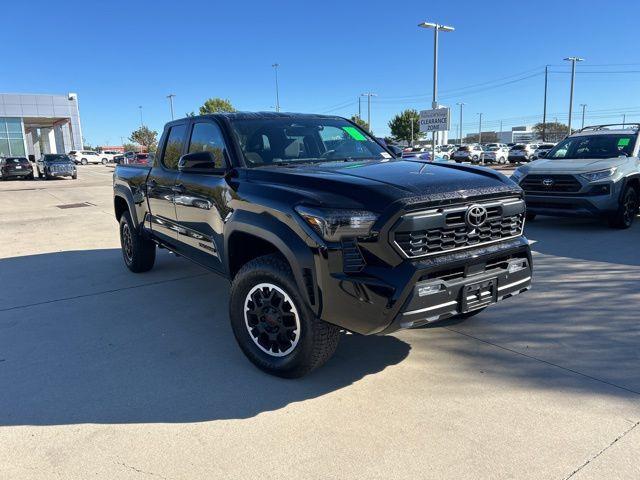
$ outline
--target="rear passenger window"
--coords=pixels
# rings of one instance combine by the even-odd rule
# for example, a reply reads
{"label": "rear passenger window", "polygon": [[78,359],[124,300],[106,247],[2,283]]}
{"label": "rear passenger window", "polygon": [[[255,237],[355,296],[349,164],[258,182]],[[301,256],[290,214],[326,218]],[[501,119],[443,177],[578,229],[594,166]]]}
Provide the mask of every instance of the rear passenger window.
{"label": "rear passenger window", "polygon": [[226,148],[221,131],[217,125],[213,123],[208,122],[204,123],[196,123],[193,128],[188,153],[208,151],[212,153],[215,163],[215,168],[225,168],[225,153]]}
{"label": "rear passenger window", "polygon": [[182,154],[184,139],[186,128],[185,124],[181,124],[170,127],[166,143],[161,161],[164,166],[169,169],[176,170],[178,169],[178,162]]}

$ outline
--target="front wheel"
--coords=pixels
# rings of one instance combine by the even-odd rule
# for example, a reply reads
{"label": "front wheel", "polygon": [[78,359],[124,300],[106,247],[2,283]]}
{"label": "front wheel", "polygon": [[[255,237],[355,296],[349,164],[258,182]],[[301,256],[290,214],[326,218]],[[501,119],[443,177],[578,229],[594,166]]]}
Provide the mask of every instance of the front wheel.
{"label": "front wheel", "polygon": [[101,162],[103,165],[107,165],[108,161],[108,159],[107,158],[103,158],[101,161]]}
{"label": "front wheel", "polygon": [[639,203],[638,192],[633,186],[627,186],[623,194],[621,202],[616,212],[611,215],[608,220],[611,227],[614,228],[625,229],[631,227],[635,218],[638,213]]}
{"label": "front wheel", "polygon": [[472,162],[477,162],[479,159],[479,157],[477,156],[473,156],[472,158]]}
{"label": "front wheel", "polygon": [[120,219],[120,238],[123,258],[126,266],[134,273],[141,273],[151,270],[154,264],[156,255],[156,247],[153,242],[145,238],[134,226],[129,212],[124,212]]}
{"label": "front wheel", "polygon": [[339,328],[321,320],[308,308],[299,292],[289,265],[280,255],[267,255],[253,260],[244,265],[235,277],[231,285],[230,308],[230,319],[235,338],[243,352],[251,362],[267,373],[286,378],[298,378],[323,365],[335,352],[339,339]]}
{"label": "front wheel", "polygon": [[82,165],[86,165],[88,164],[88,160],[86,158],[82,158],[80,162]]}

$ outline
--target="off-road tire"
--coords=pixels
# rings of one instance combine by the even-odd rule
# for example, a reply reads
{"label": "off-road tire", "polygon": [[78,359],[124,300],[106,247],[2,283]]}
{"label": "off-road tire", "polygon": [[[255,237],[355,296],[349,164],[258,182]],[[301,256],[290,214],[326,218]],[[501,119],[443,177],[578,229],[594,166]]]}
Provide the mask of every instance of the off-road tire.
{"label": "off-road tire", "polygon": [[[230,321],[236,339],[242,351],[252,363],[267,373],[284,378],[297,378],[307,374],[325,363],[334,353],[338,345],[340,334],[340,328],[317,318],[304,301],[298,289],[289,265],[281,255],[273,254],[260,257],[250,261],[241,268],[232,281],[229,308]],[[245,317],[245,304],[250,292],[259,284],[267,284],[277,287],[287,294],[296,310],[299,324],[298,338],[297,343],[290,352],[282,356],[274,356],[262,350],[256,343],[248,326],[249,322]]]}
{"label": "off-road tire", "polygon": [[155,243],[143,237],[140,231],[134,227],[129,212],[126,212],[121,215],[119,228],[122,253],[124,262],[128,269],[135,273],[140,273],[148,271],[153,268],[156,256],[156,247]]}
{"label": "off-road tire", "polygon": [[626,229],[630,227],[638,213],[639,201],[639,197],[638,190],[631,185],[627,185],[624,191],[617,211],[609,216],[608,221],[610,228]]}

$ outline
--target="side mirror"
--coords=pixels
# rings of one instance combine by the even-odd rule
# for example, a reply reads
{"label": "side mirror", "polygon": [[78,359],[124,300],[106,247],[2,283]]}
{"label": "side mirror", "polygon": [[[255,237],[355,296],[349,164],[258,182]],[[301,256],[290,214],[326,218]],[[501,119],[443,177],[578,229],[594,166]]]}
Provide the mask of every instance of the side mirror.
{"label": "side mirror", "polygon": [[543,158],[547,156],[548,152],[543,151],[538,154],[538,158]]}
{"label": "side mirror", "polygon": [[203,151],[201,152],[196,152],[183,155],[178,162],[178,170],[181,172],[218,174],[223,174],[227,169],[221,167],[216,164],[216,160],[211,151]]}

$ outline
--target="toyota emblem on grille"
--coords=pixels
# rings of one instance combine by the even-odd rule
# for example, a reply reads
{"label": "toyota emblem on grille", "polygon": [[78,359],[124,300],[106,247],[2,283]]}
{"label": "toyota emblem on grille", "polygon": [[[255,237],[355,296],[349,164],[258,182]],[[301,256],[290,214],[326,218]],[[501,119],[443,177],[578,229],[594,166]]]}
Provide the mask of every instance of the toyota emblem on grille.
{"label": "toyota emblem on grille", "polygon": [[480,205],[473,205],[468,208],[465,218],[467,225],[472,228],[476,228],[482,226],[486,222],[488,215],[486,208]]}
{"label": "toyota emblem on grille", "polygon": [[554,180],[549,178],[543,180],[542,183],[545,187],[549,187],[553,186],[554,182]]}

